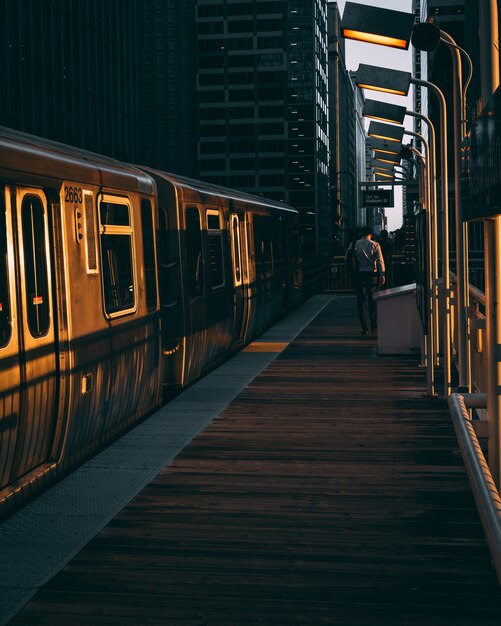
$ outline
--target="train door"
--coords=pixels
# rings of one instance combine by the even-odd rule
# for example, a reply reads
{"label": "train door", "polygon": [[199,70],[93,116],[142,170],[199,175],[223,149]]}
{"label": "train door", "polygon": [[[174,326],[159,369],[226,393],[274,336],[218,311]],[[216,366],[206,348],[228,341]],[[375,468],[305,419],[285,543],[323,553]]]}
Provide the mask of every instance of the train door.
{"label": "train door", "polygon": [[245,257],[245,251],[241,243],[246,241],[245,234],[245,222],[240,222],[238,214],[232,213],[230,216],[230,235],[233,273],[234,297],[234,332],[233,343],[240,343],[244,338],[246,330],[248,313],[247,300],[245,291],[243,271],[243,265]]}
{"label": "train door", "polygon": [[17,436],[21,387],[19,351],[19,344],[17,330],[17,308],[15,286],[13,234],[10,202],[6,196],[6,191],[2,187],[0,195],[0,369],[1,373],[0,378],[0,489],[9,484],[12,468]]}
{"label": "train door", "polygon": [[15,283],[17,287],[17,332],[19,347],[19,371],[21,392],[18,414],[16,418],[16,438],[10,482],[28,473],[48,460],[50,455],[53,441],[57,403],[57,369],[55,315],[53,310],[52,289],[52,270],[48,207],[46,197],[39,189],[15,189],[10,195],[14,217],[14,240],[17,259],[15,263],[16,271]]}

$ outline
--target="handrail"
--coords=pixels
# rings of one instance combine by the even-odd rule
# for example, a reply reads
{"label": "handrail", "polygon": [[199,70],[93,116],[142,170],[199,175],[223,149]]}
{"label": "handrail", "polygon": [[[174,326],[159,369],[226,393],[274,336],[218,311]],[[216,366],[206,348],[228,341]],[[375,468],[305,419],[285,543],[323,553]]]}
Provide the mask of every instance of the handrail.
{"label": "handrail", "polygon": [[461,451],[476,504],[486,537],[494,567],[500,584],[501,584],[501,500],[467,411],[465,400],[468,394],[463,395],[454,393],[448,397],[448,403],[456,435]]}
{"label": "handrail", "polygon": [[485,297],[485,293],[483,292],[479,289],[470,284],[469,287],[470,296],[472,297],[481,304],[485,306],[486,299]]}

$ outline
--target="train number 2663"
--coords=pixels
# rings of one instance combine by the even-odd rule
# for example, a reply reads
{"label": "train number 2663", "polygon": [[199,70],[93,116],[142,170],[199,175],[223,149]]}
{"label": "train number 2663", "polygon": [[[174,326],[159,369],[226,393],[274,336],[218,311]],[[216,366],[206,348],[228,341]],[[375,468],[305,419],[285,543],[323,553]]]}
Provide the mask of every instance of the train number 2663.
{"label": "train number 2663", "polygon": [[65,194],[65,202],[75,203],[79,203],[81,204],[83,200],[83,196],[82,189],[78,187],[68,186],[64,186]]}

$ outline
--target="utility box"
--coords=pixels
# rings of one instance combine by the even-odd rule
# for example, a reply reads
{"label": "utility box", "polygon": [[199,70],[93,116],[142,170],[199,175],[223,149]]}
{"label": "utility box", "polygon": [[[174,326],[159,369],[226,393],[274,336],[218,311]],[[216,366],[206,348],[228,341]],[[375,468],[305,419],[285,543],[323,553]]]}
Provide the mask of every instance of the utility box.
{"label": "utility box", "polygon": [[416,300],[416,283],[379,291],[373,295],[377,306],[377,315],[378,327],[377,334],[379,354],[393,355],[398,354],[415,354],[420,352],[422,343],[422,327]]}

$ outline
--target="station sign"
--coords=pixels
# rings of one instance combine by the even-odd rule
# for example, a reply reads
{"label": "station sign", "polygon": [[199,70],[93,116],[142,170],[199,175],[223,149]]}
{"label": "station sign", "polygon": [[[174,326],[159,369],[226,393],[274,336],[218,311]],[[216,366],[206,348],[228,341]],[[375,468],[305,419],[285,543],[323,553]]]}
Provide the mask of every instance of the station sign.
{"label": "station sign", "polygon": [[497,215],[501,215],[501,86],[491,97],[485,109],[475,122],[462,147],[462,211],[464,220],[475,220]]}
{"label": "station sign", "polygon": [[394,196],[393,189],[375,189],[373,190],[362,190],[362,206],[366,208],[374,207],[377,208],[394,207]]}

